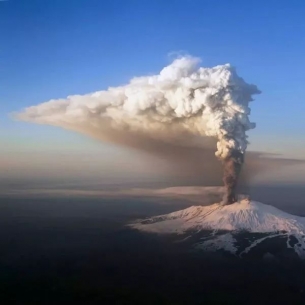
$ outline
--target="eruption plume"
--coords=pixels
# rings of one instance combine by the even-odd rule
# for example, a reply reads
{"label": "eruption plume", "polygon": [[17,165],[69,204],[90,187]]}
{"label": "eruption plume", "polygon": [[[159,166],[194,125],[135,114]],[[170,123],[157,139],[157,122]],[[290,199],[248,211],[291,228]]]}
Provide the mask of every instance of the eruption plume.
{"label": "eruption plume", "polygon": [[252,95],[260,93],[255,85],[248,84],[238,76],[234,68],[228,64],[207,68],[199,67],[200,59],[188,56],[176,59],[168,66],[162,69],[158,75],[139,77],[134,78],[126,85],[84,95],[69,96],[65,99],[52,100],[35,106],[29,107],[16,115],[19,119],[37,123],[55,125],[78,131],[93,137],[139,148],[147,149],[147,141],[160,141],[164,143],[186,144],[191,135],[203,142],[210,143],[209,137],[215,138],[217,142],[216,155],[224,164],[224,176],[223,180],[227,190],[224,200],[225,203],[232,203],[235,199],[235,190],[248,142],[247,141],[246,131],[255,127],[255,124],[250,122],[248,117],[250,113],[249,103],[252,99]]}
{"label": "eruption plume", "polygon": [[226,157],[223,161],[224,167],[224,171],[223,180],[225,187],[226,191],[223,202],[226,204],[231,204],[235,202],[236,202],[237,198],[236,197],[236,190],[238,179],[242,166],[244,162],[244,157],[242,153],[236,150],[233,150],[230,156]]}

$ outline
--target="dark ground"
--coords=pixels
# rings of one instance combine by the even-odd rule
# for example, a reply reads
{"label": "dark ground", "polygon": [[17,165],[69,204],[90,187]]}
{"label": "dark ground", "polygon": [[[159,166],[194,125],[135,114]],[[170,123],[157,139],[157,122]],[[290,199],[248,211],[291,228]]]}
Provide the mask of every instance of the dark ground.
{"label": "dark ground", "polygon": [[[141,234],[125,229],[124,224],[132,219],[174,211],[186,207],[183,203],[156,204],[148,200],[134,200],[62,199],[10,199],[0,198],[0,304],[95,304],[305,304],[305,263],[288,260],[284,264],[268,263],[255,259],[241,260],[216,254],[211,257],[202,253],[190,253],[182,244],[172,243],[170,238]],[[303,214],[304,209],[294,201],[286,210],[299,209],[299,213]]]}

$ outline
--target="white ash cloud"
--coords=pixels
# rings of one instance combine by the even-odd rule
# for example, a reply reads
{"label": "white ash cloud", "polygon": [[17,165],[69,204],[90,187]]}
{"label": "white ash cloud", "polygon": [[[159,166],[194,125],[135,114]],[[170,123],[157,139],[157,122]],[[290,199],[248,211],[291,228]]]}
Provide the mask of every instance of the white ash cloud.
{"label": "white ash cloud", "polygon": [[[134,78],[126,85],[84,95],[73,95],[63,99],[52,100],[35,106],[29,107],[15,115],[18,119],[37,123],[54,125],[78,131],[91,136],[129,146],[129,140],[124,140],[125,134],[131,134],[136,138],[138,134],[142,138],[152,138],[164,141],[178,141],[182,144],[188,140],[187,134],[204,137],[212,137],[217,140],[216,155],[223,160],[229,156],[233,150],[238,151],[243,154],[247,147],[247,140],[246,131],[255,127],[255,124],[249,121],[250,108],[249,103],[252,99],[252,95],[260,93],[256,86],[248,84],[238,76],[234,68],[228,64],[209,68],[200,67],[198,58],[188,56],[176,59],[168,66],[162,69],[159,74]],[[142,145],[138,143],[138,147]]]}
{"label": "white ash cloud", "polygon": [[235,202],[237,185],[244,160],[244,155],[248,144],[246,132],[256,126],[249,119],[250,110],[249,105],[254,94],[260,93],[256,86],[247,83],[238,75],[233,67],[227,64],[209,68],[199,67],[200,59],[188,56],[175,60],[156,75],[132,78],[128,85],[113,87],[85,95],[77,95],[69,96],[65,99],[52,100],[35,106],[29,107],[17,115],[19,119],[37,123],[55,125],[74,130],[93,137],[148,151],[153,153],[161,147],[165,148],[167,156],[173,155],[172,144],[185,146],[190,144],[190,139],[201,139],[204,153],[211,144],[208,138],[216,140],[215,155],[223,162],[223,180],[226,190],[223,202],[227,204]]}

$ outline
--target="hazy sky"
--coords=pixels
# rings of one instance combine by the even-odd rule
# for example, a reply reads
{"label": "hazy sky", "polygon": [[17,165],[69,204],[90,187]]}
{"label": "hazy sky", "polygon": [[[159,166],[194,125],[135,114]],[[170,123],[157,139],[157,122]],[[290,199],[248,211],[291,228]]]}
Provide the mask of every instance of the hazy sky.
{"label": "hazy sky", "polygon": [[[258,1],[167,0],[72,0],[10,0],[0,2],[0,35],[1,39],[0,58],[0,178],[10,180],[35,178],[39,180],[52,177],[54,181],[72,181],[76,176],[83,180],[98,176],[101,181],[160,179],[168,174],[164,160],[148,159],[137,152],[97,142],[78,134],[54,127],[37,125],[14,121],[9,117],[10,113],[41,102],[74,94],[83,94],[126,83],[135,76],[157,73],[177,54],[186,53],[201,57],[203,67],[229,63],[237,67],[238,73],[248,82],[256,84],[262,92],[252,105],[251,120],[257,123],[257,128],[249,133],[251,143],[249,150],[279,153],[292,158],[303,158],[305,154],[304,86],[305,80],[305,25],[304,21],[305,5],[302,1]],[[304,180],[304,166],[296,166],[279,174],[268,175],[267,180]]]}

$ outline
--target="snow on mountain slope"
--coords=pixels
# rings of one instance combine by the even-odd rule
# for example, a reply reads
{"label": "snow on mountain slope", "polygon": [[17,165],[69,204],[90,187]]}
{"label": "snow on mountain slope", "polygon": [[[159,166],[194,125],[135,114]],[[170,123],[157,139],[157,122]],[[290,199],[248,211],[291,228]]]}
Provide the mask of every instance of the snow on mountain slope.
{"label": "snow on mountain slope", "polygon": [[[212,250],[217,250],[222,249],[236,254],[237,248],[235,247],[236,241],[234,234],[245,231],[252,233],[270,233],[265,237],[255,240],[250,246],[244,249],[243,253],[247,253],[255,246],[267,239],[281,236],[287,238],[287,248],[293,248],[298,255],[305,258],[305,218],[286,213],[272,206],[257,202],[243,199],[233,204],[229,205],[214,204],[209,206],[193,206],[183,210],[164,215],[154,217],[136,222],[130,225],[133,228],[142,231],[163,234],[182,234],[207,230],[213,231],[209,238],[204,239],[196,246]],[[291,235],[297,239],[297,243],[291,247],[289,242]],[[222,235],[214,235],[221,230],[227,232]]]}
{"label": "snow on mountain slope", "polygon": [[283,231],[293,233],[305,233],[305,218],[288,214],[272,206],[253,201],[243,200],[230,205],[215,204],[208,206],[192,206],[186,209],[168,214],[155,217],[135,223],[132,227],[145,231],[160,233],[183,233],[189,230],[207,229],[216,230],[225,230],[229,231],[244,230],[251,232],[276,232]]}

